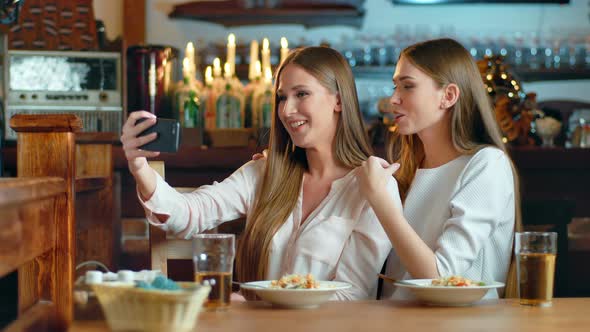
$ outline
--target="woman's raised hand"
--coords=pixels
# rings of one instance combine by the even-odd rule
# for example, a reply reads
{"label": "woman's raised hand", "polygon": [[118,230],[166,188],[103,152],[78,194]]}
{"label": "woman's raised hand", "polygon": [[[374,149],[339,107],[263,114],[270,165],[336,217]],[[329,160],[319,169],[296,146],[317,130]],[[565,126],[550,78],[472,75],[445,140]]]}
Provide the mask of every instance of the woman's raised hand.
{"label": "woman's raised hand", "polygon": [[[156,123],[156,116],[151,113],[144,111],[136,111],[130,113],[130,114],[122,129],[121,141],[130,172],[134,174],[143,167],[148,165],[146,158],[156,157],[161,153],[159,152],[148,151],[139,149],[139,147],[156,139],[158,133],[152,133],[145,136],[138,137],[139,134]],[[135,123],[142,118],[146,118],[148,119],[138,124]]]}
{"label": "woman's raised hand", "polygon": [[396,163],[390,164],[385,160],[378,157],[372,156],[363,162],[361,167],[357,171],[357,175],[359,182],[361,192],[365,197],[370,198],[376,195],[386,194],[387,178],[392,176],[399,168],[400,164]]}

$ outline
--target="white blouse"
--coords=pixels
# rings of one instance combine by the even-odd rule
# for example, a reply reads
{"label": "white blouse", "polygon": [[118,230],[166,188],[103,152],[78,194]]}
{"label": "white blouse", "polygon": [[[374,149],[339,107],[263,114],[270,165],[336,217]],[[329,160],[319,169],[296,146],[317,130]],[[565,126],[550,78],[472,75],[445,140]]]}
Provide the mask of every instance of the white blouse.
{"label": "white blouse", "polygon": [[[515,220],[515,208],[513,175],[508,157],[499,148],[485,147],[472,156],[465,155],[437,168],[429,169],[418,169],[404,204],[404,215],[413,228],[427,245],[434,251],[438,270],[440,276],[460,275],[474,280],[495,281],[505,282],[510,262]],[[402,265],[398,257],[393,250],[387,261],[387,274],[394,279],[408,279],[412,278]],[[397,289],[387,282],[383,290],[384,298],[389,297],[393,294],[393,298],[413,298],[406,289]],[[497,298],[499,294],[494,289],[485,296],[489,298]]]}
{"label": "white blouse", "polygon": [[[287,273],[310,274],[320,280],[336,280],[350,283],[352,288],[337,293],[334,299],[343,300],[373,299],[376,297],[377,277],[391,248],[390,242],[368,202],[361,196],[354,169],[343,177],[334,181],[327,196],[305,221],[301,221],[303,192],[301,188],[294,210],[273,238],[269,257],[267,279],[277,279]],[[142,202],[149,222],[165,230],[188,239],[193,235],[215,227],[224,222],[234,220],[244,216],[249,217],[255,200],[257,185],[263,174],[265,160],[248,162],[222,182],[203,186],[191,193],[182,194],[173,189],[157,174],[156,190],[148,201]],[[392,196],[399,197],[396,181],[392,178],[388,181],[387,188]],[[154,213],[168,215],[166,222],[161,223]],[[401,203],[398,198],[397,204],[401,207]]]}

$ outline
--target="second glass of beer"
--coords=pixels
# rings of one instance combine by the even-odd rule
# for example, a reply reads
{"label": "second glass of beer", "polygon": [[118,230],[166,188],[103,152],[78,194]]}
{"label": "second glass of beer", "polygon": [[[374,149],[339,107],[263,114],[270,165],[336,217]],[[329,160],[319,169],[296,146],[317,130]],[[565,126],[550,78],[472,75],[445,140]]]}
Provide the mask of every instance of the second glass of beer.
{"label": "second glass of beer", "polygon": [[195,275],[195,281],[198,283],[206,283],[211,286],[211,290],[208,300],[205,304],[205,308],[212,310],[223,310],[229,307],[232,288],[232,279],[233,263],[235,255],[235,236],[232,234],[198,234],[193,239],[193,259]]}
{"label": "second glass of beer", "polygon": [[553,232],[528,232],[518,233],[515,234],[515,252],[517,263],[518,291],[519,291],[520,304],[524,305],[541,306],[551,306],[553,296],[555,263],[557,248],[557,233]]}

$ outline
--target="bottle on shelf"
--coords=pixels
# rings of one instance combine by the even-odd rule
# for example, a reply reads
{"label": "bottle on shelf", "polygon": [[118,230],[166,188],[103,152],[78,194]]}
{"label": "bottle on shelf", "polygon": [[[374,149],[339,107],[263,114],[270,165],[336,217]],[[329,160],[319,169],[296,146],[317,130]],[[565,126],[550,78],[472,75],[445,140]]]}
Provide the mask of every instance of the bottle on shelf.
{"label": "bottle on shelf", "polygon": [[240,81],[233,75],[229,63],[225,63],[225,87],[223,92],[218,95],[215,103],[216,113],[216,128],[244,128],[245,99],[244,92],[244,88]]}
{"label": "bottle on shelf", "polygon": [[270,128],[272,119],[272,114],[273,110],[272,107],[273,103],[272,96],[273,96],[272,89],[272,74],[270,68],[266,68],[264,75],[264,79],[262,83],[258,85],[253,94],[252,101],[253,127],[258,128]]}

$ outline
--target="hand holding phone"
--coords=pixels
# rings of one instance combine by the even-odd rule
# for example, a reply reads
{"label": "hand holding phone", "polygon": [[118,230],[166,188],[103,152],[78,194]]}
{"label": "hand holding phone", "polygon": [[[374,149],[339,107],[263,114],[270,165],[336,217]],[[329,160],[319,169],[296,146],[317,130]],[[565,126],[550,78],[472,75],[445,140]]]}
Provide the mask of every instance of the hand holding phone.
{"label": "hand holding phone", "polygon": [[[173,119],[158,118],[156,123],[139,134],[138,137],[147,135],[153,133],[157,133],[157,138],[150,142],[139,147],[140,149],[149,151],[170,152],[177,152],[180,145],[180,126],[179,122]],[[136,125],[146,120],[148,118],[142,118],[136,121]]]}

